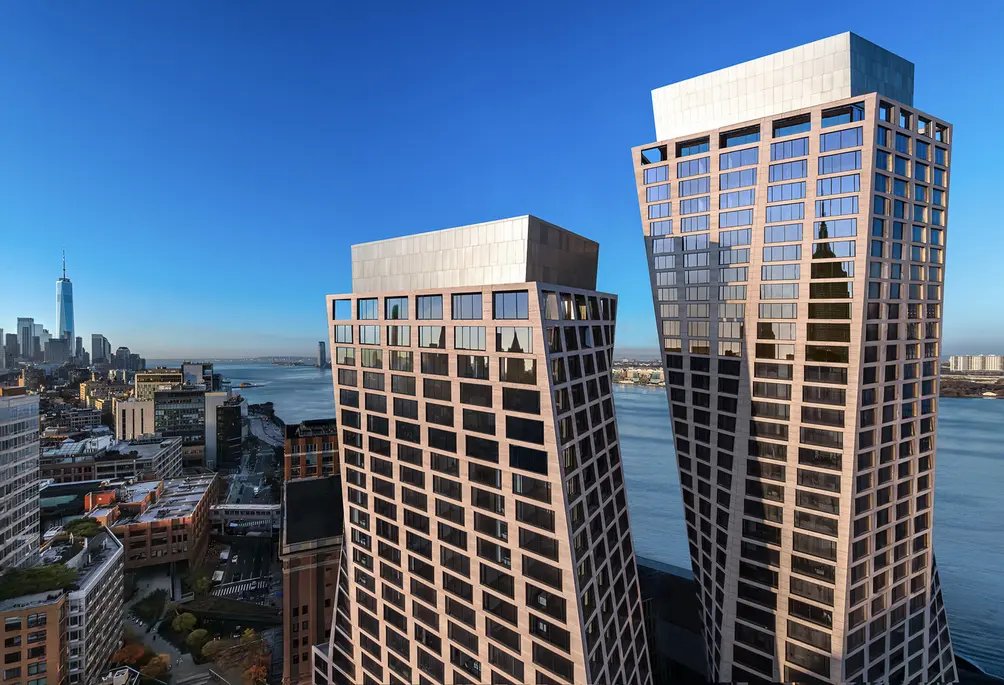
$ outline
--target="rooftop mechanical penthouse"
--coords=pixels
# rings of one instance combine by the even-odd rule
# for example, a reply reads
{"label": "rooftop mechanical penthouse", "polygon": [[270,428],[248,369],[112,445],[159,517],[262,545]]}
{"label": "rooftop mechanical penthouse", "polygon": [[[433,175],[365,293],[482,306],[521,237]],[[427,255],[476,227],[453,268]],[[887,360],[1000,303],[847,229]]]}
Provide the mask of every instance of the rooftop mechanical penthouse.
{"label": "rooftop mechanical penthouse", "polygon": [[651,683],[610,378],[617,301],[615,296],[594,291],[598,244],[530,216],[353,246],[353,293],[328,297],[332,357],[347,523],[331,643],[315,648],[315,683]]}
{"label": "rooftop mechanical penthouse", "polygon": [[701,593],[709,672],[715,681],[880,682],[952,682],[957,677],[932,547],[935,442],[952,127],[912,104],[914,65],[853,34],[842,34],[652,91],[658,141],[632,150],[665,371],[693,570]]}

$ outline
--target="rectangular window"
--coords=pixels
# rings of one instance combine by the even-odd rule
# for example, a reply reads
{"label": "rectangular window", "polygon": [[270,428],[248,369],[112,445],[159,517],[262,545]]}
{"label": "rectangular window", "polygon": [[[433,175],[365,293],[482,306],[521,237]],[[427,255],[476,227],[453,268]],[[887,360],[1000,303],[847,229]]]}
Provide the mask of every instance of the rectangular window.
{"label": "rectangular window", "polygon": [[820,134],[820,152],[830,152],[836,150],[862,146],[863,142],[862,127],[856,127],[854,128]]}
{"label": "rectangular window", "polygon": [[709,151],[709,138],[704,138],[678,143],[676,147],[676,157],[689,156]]}
{"label": "rectangular window", "polygon": [[528,291],[513,291],[511,292],[497,292],[493,293],[494,318],[497,320],[502,319],[529,319],[528,306]]}
{"label": "rectangular window", "polygon": [[819,157],[818,164],[818,173],[821,175],[826,175],[861,169],[861,150],[852,151]]}
{"label": "rectangular window", "polygon": [[814,222],[814,240],[822,240],[835,238],[852,237],[856,236],[856,219],[852,218],[850,219],[837,219],[829,221],[820,221]]}
{"label": "rectangular window", "polygon": [[[755,186],[757,178],[757,168],[751,168],[719,174],[719,189],[722,191],[745,187]],[[710,192],[706,190],[703,192]]]}
{"label": "rectangular window", "polygon": [[760,135],[759,126],[720,134],[720,148],[725,148],[736,147],[757,142],[760,140]]}
{"label": "rectangular window", "polygon": [[500,326],[496,328],[496,351],[503,352],[510,352],[528,354],[532,354],[533,350],[532,339],[532,328],[528,327]]}
{"label": "rectangular window", "polygon": [[[743,226],[752,225],[753,221],[753,211],[749,209],[745,210],[739,210],[727,212],[723,212],[719,214],[719,228],[729,228],[737,226]],[[722,198],[724,201],[724,194]]]}
{"label": "rectangular window", "polygon": [[710,200],[709,196],[703,196],[680,201],[680,214],[683,215],[709,211],[710,205]]}
{"label": "rectangular window", "polygon": [[659,219],[671,216],[672,208],[671,202],[662,202],[664,203],[653,204],[648,206],[648,219]]}
{"label": "rectangular window", "polygon": [[682,198],[695,195],[706,194],[710,192],[710,175],[702,177],[679,181],[678,195]]}
{"label": "rectangular window", "polygon": [[668,169],[669,169],[668,165],[662,165],[662,166],[650,168],[644,170],[644,183],[646,184],[663,182],[667,181],[669,176]]}
{"label": "rectangular window", "polygon": [[764,243],[772,243],[798,241],[802,240],[802,224],[782,224],[784,225],[766,226],[764,230]]}
{"label": "rectangular window", "polygon": [[446,337],[445,332],[446,330],[444,326],[419,326],[419,347],[423,348],[440,349],[446,349]]}
{"label": "rectangular window", "polygon": [[806,183],[804,181],[785,184],[768,186],[768,203],[801,199],[805,198],[806,192]]}
{"label": "rectangular window", "polygon": [[864,120],[865,116],[864,103],[855,103],[824,110],[823,109],[821,126],[825,128]]}
{"label": "rectangular window", "polygon": [[807,160],[798,160],[791,162],[786,162],[779,164],[772,164],[769,168],[769,180],[771,183],[807,177]]}
{"label": "rectangular window", "polygon": [[702,158],[678,162],[678,169],[677,178],[685,178],[709,173],[709,157]]}
{"label": "rectangular window", "polygon": [[454,348],[458,350],[475,350],[482,351],[486,350],[486,330],[484,326],[458,326],[454,328],[455,338]]}
{"label": "rectangular window", "polygon": [[478,320],[482,319],[482,293],[470,293],[468,294],[454,294],[452,297],[452,318],[455,320]]}
{"label": "rectangular window", "polygon": [[858,213],[858,196],[854,195],[853,196],[841,197],[816,201],[815,206],[816,217],[824,217],[854,214]]}
{"label": "rectangular window", "polygon": [[779,161],[787,159],[805,156],[809,155],[808,142],[808,137],[804,137],[797,139],[771,144],[771,161]]}
{"label": "rectangular window", "polygon": [[646,202],[658,202],[668,200],[670,199],[670,194],[671,184],[666,183],[663,184],[646,187]]}
{"label": "rectangular window", "polygon": [[723,171],[730,169],[757,164],[758,162],[758,148],[755,147],[746,149],[720,154],[720,163],[719,168]]}
{"label": "rectangular window", "polygon": [[408,319],[408,297],[390,297],[385,299],[385,319],[390,320],[399,320]]}
{"label": "rectangular window", "polygon": [[410,326],[406,325],[392,325],[387,327],[387,342],[388,346],[399,347],[405,347],[410,346]]}
{"label": "rectangular window", "polygon": [[804,203],[800,202],[783,205],[768,206],[766,209],[766,223],[779,223],[779,222],[798,220],[804,218]]}
{"label": "rectangular window", "polygon": [[421,320],[441,320],[443,317],[443,308],[442,295],[427,295],[423,296],[417,296],[416,300],[417,308],[417,318]]}
{"label": "rectangular window", "polygon": [[357,300],[358,315],[357,319],[364,320],[374,320],[379,318],[379,300],[376,298],[367,298]]}

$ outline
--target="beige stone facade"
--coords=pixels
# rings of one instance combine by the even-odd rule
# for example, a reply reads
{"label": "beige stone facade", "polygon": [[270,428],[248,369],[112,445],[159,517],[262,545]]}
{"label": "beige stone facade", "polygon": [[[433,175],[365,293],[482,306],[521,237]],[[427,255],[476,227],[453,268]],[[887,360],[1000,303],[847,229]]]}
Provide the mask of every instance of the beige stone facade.
{"label": "beige stone facade", "polygon": [[700,587],[709,669],[713,681],[890,682],[953,682],[956,671],[931,543],[944,266],[952,128],[948,123],[877,93],[870,92],[634,148],[635,169],[694,573]]}
{"label": "beige stone facade", "polygon": [[329,295],[332,358],[346,514],[345,550],[332,641],[315,649],[315,682],[392,683],[651,683],[614,410],[610,375],[616,313],[616,296],[557,284],[519,282],[382,293]]}

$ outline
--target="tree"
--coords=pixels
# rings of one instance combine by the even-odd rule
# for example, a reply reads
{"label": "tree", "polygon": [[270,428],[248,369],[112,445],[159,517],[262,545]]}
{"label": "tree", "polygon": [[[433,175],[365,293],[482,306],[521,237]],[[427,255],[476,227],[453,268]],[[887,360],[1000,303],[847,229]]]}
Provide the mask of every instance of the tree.
{"label": "tree", "polygon": [[102,526],[96,519],[87,517],[81,517],[71,521],[64,526],[64,531],[68,533],[85,537],[92,537],[101,531]]}
{"label": "tree", "polygon": [[197,618],[192,614],[188,612],[175,616],[172,622],[172,627],[176,633],[184,633],[192,630],[197,623]]}
{"label": "tree", "polygon": [[246,683],[253,685],[264,682],[268,676],[268,670],[266,666],[260,663],[256,663],[247,668],[244,672],[244,678]]}
{"label": "tree", "polygon": [[141,670],[142,675],[150,678],[161,679],[166,676],[171,663],[169,654],[159,654],[151,659]]}
{"label": "tree", "polygon": [[194,578],[191,584],[193,590],[196,595],[203,595],[210,589],[211,581],[209,577],[203,573]]}
{"label": "tree", "polygon": [[208,660],[213,660],[222,652],[228,648],[221,640],[213,640],[204,644],[201,649],[202,657]]}
{"label": "tree", "polygon": [[120,664],[133,665],[139,662],[144,655],[145,650],[142,644],[134,642],[129,642],[122,646],[122,648],[111,657],[113,661]]}
{"label": "tree", "polygon": [[257,639],[257,635],[253,629],[247,627],[243,632],[240,638],[240,643],[245,645],[251,643]]}
{"label": "tree", "polygon": [[191,632],[186,639],[186,643],[193,652],[199,653],[209,638],[208,631],[204,629],[196,629]]}

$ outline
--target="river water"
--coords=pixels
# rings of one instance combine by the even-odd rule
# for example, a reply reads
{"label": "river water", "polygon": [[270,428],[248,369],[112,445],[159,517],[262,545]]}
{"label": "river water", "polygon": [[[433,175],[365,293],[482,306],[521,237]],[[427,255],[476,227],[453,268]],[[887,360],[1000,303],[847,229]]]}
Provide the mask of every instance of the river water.
{"label": "river water", "polygon": [[[941,399],[936,476],[934,543],[955,649],[993,674],[1004,676],[1004,445],[1004,401],[947,398]],[[686,568],[689,564],[682,504],[672,444],[669,438],[669,415],[665,390],[615,385],[615,399],[635,545],[639,555]],[[281,367],[262,364],[217,364],[216,371],[231,379],[236,390],[253,402],[273,401],[277,415],[289,424],[307,418],[330,417],[333,413],[332,372],[308,367]],[[261,387],[237,389],[239,382],[253,382]]]}

